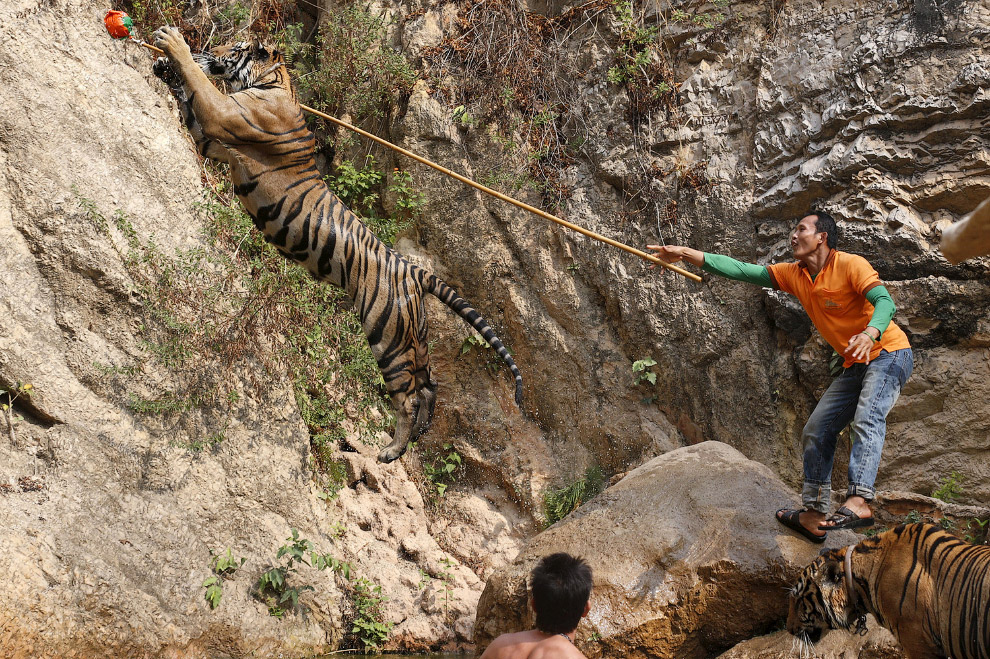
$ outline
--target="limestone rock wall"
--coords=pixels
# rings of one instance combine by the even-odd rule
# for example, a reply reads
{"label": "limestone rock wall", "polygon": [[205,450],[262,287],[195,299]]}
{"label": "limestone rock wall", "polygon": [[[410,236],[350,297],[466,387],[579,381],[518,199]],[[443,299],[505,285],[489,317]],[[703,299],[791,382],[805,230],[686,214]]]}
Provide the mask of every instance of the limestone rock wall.
{"label": "limestone rock wall", "polygon": [[[979,1],[796,1],[728,3],[723,21],[709,29],[694,18],[713,12],[713,5],[697,2],[633,3],[632,10],[658,31],[677,86],[676,105],[633,122],[627,89],[607,81],[622,25],[613,10],[592,11],[556,29],[554,68],[541,68],[546,87],[563,90],[562,135],[582,145],[561,176],[569,191],[567,219],[636,247],[662,240],[762,263],[789,259],[788,231],[811,205],[828,209],[844,230],[841,248],[868,257],[895,296],[898,322],[915,346],[916,369],[892,415],[878,486],[927,493],[954,470],[965,476],[965,496],[972,503],[988,499],[986,450],[988,373],[986,258],[951,266],[937,251],[939,231],[974,208],[990,191],[988,136],[987,5]],[[430,195],[429,211],[400,249],[430,258],[436,270],[493,320],[514,352],[526,382],[525,413],[545,437],[549,462],[534,477],[572,478],[593,462],[614,473],[682,443],[717,438],[770,466],[793,486],[800,483],[799,431],[828,381],[825,366],[829,352],[792,297],[708,276],[701,285],[648,269],[634,258],[482,195],[421,166],[415,179]],[[492,126],[511,123],[511,117],[485,117],[479,97],[466,92],[448,101],[441,90],[466,88],[471,76],[450,65],[416,89],[394,135],[405,146],[467,175],[487,181],[497,164],[517,174],[527,169],[491,139]],[[478,393],[480,376],[468,387],[459,370],[440,367],[442,428],[471,439],[490,465],[518,452],[516,413]],[[480,4],[459,17],[447,6],[397,8],[397,42],[422,63],[470,27],[485,35]],[[632,362],[649,356],[657,360],[658,386],[633,385]],[[505,430],[478,438],[468,418],[496,418]],[[454,119],[455,104],[482,118],[470,126]],[[506,378],[494,378],[491,398],[507,400]],[[574,6],[529,6],[554,18]],[[841,492],[846,472],[840,457],[833,484]],[[533,204],[540,196],[525,186],[515,194]],[[651,194],[663,202],[636,213]]]}
{"label": "limestone rock wall", "polygon": [[[122,213],[142,240],[152,239],[163,254],[205,246],[197,204],[202,198],[201,167],[167,90],[150,75],[150,56],[140,47],[110,41],[101,23],[106,6],[86,0],[14,0],[0,6],[0,345],[0,385],[6,391],[30,382],[33,395],[14,400],[12,429],[5,413],[0,421],[0,653],[0,657],[217,657],[332,651],[351,630],[353,581],[303,566],[290,578],[302,591],[302,610],[276,619],[251,592],[294,528],[319,551],[351,564],[352,579],[363,577],[383,588],[386,619],[394,625],[388,648],[407,650],[470,645],[476,603],[490,570],[511,558],[532,526],[500,491],[451,493],[441,527],[402,463],[382,468],[356,435],[348,439],[364,452],[348,453],[346,483],[334,501],[323,501],[311,478],[309,439],[286,376],[267,381],[255,366],[243,364],[225,384],[238,392],[238,403],[224,421],[223,439],[198,452],[188,447],[216,430],[205,413],[193,411],[167,423],[129,409],[126,390],[162,390],[177,383],[167,367],[132,372],[146,348],[141,294],[129,271],[127,239],[111,219]],[[224,586],[220,606],[212,611],[204,598],[211,556],[226,550],[248,560]]]}
{"label": "limestone rock wall", "polygon": [[[177,428],[148,423],[123,405],[105,366],[125,367],[141,351],[140,304],[117,244],[102,235],[79,200],[89,200],[105,218],[119,211],[166,251],[202,244],[195,212],[201,172],[166,91],[151,78],[147,53],[107,39],[100,22],[106,7],[84,0],[11,0],[0,12],[0,386],[32,382],[35,394],[14,407],[23,420],[0,438],[0,571],[8,579],[0,598],[0,644],[6,656],[115,654],[208,656],[335,647],[346,625],[348,586],[328,573],[311,573],[306,615],[274,620],[249,591],[292,528],[384,586],[395,650],[468,644],[483,582],[534,534],[544,488],[572,480],[593,463],[614,475],[685,444],[717,438],[770,467],[793,487],[801,477],[796,437],[825,382],[825,349],[796,305],[786,297],[720,279],[696,285],[478,194],[433,171],[404,162],[429,198],[427,213],[397,247],[438,273],[491,320],[514,353],[526,381],[524,409],[515,408],[504,371],[492,373],[481,350],[460,353],[466,327],[437,302],[430,305],[435,373],[441,384],[436,423],[423,445],[451,442],[465,458],[468,474],[443,517],[433,516],[417,490],[415,457],[384,468],[361,446],[348,457],[347,487],[336,501],[325,503],[311,487],[307,432],[286,382],[273,382],[262,396],[247,387],[218,448],[194,455],[181,446],[204,431],[192,417]],[[628,92],[607,80],[622,24],[607,6],[562,31],[555,67],[540,76],[568,93],[560,130],[580,148],[559,175],[569,191],[567,218],[635,246],[664,239],[759,262],[786,258],[786,233],[795,218],[812,202],[827,207],[844,224],[846,248],[871,258],[899,302],[898,320],[916,347],[916,371],[892,415],[879,487],[925,493],[954,469],[964,476],[964,503],[987,502],[987,260],[951,266],[936,252],[938,232],[990,193],[987,162],[988,8],[979,0],[731,2],[714,30],[690,19],[712,8],[690,0],[634,7],[658,27],[677,87],[676,102],[646,121],[630,119]],[[479,124],[453,120],[453,107],[473,100],[439,95],[425,75],[392,126],[392,140],[469,176],[525,170]],[[397,19],[393,43],[415,62],[462,29],[462,5],[382,4]],[[227,548],[249,559],[214,612],[202,598],[210,552]],[[631,364],[644,357],[656,359],[657,386],[634,385]],[[572,7],[541,1],[528,8],[555,17]],[[540,195],[525,186],[517,195],[537,204]],[[147,376],[167,384],[165,371]]]}

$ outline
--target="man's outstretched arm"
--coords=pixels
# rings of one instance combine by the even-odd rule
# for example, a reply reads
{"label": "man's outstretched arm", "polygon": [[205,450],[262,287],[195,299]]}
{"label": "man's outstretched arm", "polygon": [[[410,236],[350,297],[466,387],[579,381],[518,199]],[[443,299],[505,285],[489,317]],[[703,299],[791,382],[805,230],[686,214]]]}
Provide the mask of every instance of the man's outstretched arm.
{"label": "man's outstretched arm", "polygon": [[764,266],[742,262],[727,256],[705,253],[695,249],[681,246],[669,246],[647,245],[647,248],[655,252],[657,257],[669,263],[675,263],[682,260],[702,268],[706,271],[731,279],[766,287],[773,287],[773,283],[768,269]]}

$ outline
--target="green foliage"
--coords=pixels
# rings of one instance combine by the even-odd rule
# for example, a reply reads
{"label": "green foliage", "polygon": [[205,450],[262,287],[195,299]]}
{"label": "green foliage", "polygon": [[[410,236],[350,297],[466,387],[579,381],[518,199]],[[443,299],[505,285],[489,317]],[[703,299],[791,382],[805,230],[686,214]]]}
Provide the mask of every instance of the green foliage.
{"label": "green foliage", "polygon": [[588,468],[583,476],[572,483],[557,489],[552,488],[544,493],[544,515],[547,527],[562,519],[585,502],[600,493],[605,488],[605,480],[604,475],[600,467],[595,465]]}
{"label": "green foliage", "polygon": [[[244,380],[240,370],[250,363],[257,395],[266,381],[289,379],[299,408],[310,431],[315,476],[332,494],[343,484],[343,466],[334,451],[345,435],[343,421],[351,420],[364,437],[374,438],[391,427],[394,417],[384,391],[383,380],[358,319],[342,291],[313,279],[304,269],[286,261],[257,231],[224,182],[216,184],[197,207],[204,218],[206,247],[166,253],[149,237],[139,235],[128,217],[119,211],[107,219],[92,201],[78,197],[81,211],[124,257],[143,316],[140,331],[144,356],[125,368],[99,365],[94,368],[104,376],[96,385],[120,391],[122,400],[133,412],[171,426],[190,412],[203,416],[203,423],[215,426],[199,438],[174,443],[196,453],[222,443],[231,413],[243,397],[231,383]],[[169,371],[170,383],[141,382],[142,374],[164,366]],[[207,180],[227,180],[226,171],[207,170]]]}
{"label": "green foliage", "polygon": [[299,599],[303,592],[314,589],[309,585],[296,586],[294,576],[302,564],[322,571],[328,569],[340,574],[346,579],[350,579],[351,565],[328,554],[319,554],[309,540],[301,537],[297,529],[293,528],[290,536],[277,552],[276,560],[282,560],[281,564],[275,565],[260,575],[255,587],[255,596],[266,604],[270,615],[281,619],[287,612],[299,609]]}
{"label": "green foliage", "polygon": [[337,11],[327,13],[312,44],[302,41],[302,25],[290,25],[278,36],[293,65],[293,76],[302,94],[311,98],[315,107],[333,116],[341,116],[345,110],[360,120],[385,118],[400,97],[411,92],[417,75],[400,52],[391,48],[387,42],[387,20],[358,5],[351,5]]}
{"label": "green foliage", "polygon": [[361,169],[357,169],[351,160],[344,160],[337,168],[336,176],[327,176],[326,181],[331,188],[351,210],[361,215],[366,215],[372,213],[378,201],[378,189],[384,177],[384,173],[377,169],[374,155],[367,155],[365,166]]}
{"label": "green foliage", "polygon": [[921,523],[923,520],[921,514],[918,510],[911,510],[905,517],[905,523]]}
{"label": "green foliage", "polygon": [[456,473],[462,464],[462,458],[450,443],[444,443],[441,452],[431,455],[424,455],[423,462],[423,468],[432,492],[439,498],[443,497],[448,487],[456,481],[457,477]]}
{"label": "green foliage", "polygon": [[657,381],[657,374],[650,369],[658,363],[651,357],[647,357],[636,361],[632,365],[632,370],[635,376],[633,384],[636,386],[644,382],[648,382],[652,385],[655,385]]}
{"label": "green foliage", "polygon": [[968,521],[964,538],[968,542],[979,545],[990,544],[990,518],[984,519],[975,518]]}
{"label": "green foliage", "polygon": [[355,614],[352,624],[351,633],[356,635],[366,651],[377,652],[380,646],[387,638],[392,629],[393,623],[385,619],[384,603],[388,601],[382,592],[381,586],[363,577],[354,580],[352,598]]}
{"label": "green foliage", "polygon": [[227,548],[224,554],[215,554],[211,551],[210,567],[212,574],[204,581],[203,586],[206,590],[205,597],[211,609],[215,609],[219,606],[222,596],[222,589],[224,580],[230,577],[246,562],[245,558],[234,558],[231,549]]}
{"label": "green foliage", "polygon": [[377,164],[373,155],[367,155],[364,168],[358,170],[350,160],[345,160],[338,166],[336,175],[326,177],[327,184],[349,208],[361,216],[363,221],[382,241],[391,246],[400,232],[411,226],[414,220],[421,212],[426,198],[412,186],[412,177],[408,172],[394,168],[386,189],[393,202],[393,210],[390,214],[383,211],[380,193],[386,177],[385,173],[377,168]]}
{"label": "green foliage", "polygon": [[644,116],[664,105],[673,108],[675,93],[672,69],[668,63],[659,38],[661,28],[657,25],[643,25],[634,12],[632,2],[628,0],[612,6],[620,26],[619,41],[615,51],[615,63],[607,71],[607,79],[614,84],[625,86],[629,90],[631,103],[630,110],[634,116]]}
{"label": "green foliage", "polygon": [[409,172],[395,168],[389,185],[388,190],[394,198],[394,206],[398,221],[410,222],[421,214],[426,198],[412,186],[412,177]]}
{"label": "green foliage", "polygon": [[454,563],[451,559],[445,556],[440,561],[444,568],[437,575],[441,582],[442,586],[441,591],[443,594],[443,603],[445,618],[450,619],[450,605],[453,600],[453,587],[454,579],[452,571]]}
{"label": "green foliage", "polygon": [[[459,356],[463,356],[478,348],[483,357],[485,367],[490,373],[495,374],[501,369],[504,363],[495,350],[484,338],[477,334],[471,333],[462,341]],[[506,348],[511,356],[512,350]]]}
{"label": "green foliage", "polygon": [[950,475],[942,479],[937,487],[932,493],[932,497],[948,503],[952,502],[959,498],[963,493],[962,482],[965,478],[957,472],[953,471]]}

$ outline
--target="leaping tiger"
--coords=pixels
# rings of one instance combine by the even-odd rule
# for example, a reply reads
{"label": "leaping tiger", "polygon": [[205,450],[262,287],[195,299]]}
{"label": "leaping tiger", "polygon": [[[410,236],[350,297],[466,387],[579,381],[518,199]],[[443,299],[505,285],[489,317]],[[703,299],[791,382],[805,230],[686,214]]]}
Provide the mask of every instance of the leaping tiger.
{"label": "leaping tiger", "polygon": [[807,642],[815,642],[830,629],[861,629],[867,612],[894,634],[909,659],[928,659],[951,657],[955,659],[987,659],[990,655],[990,547],[971,545],[932,525],[902,525],[849,547],[826,551],[804,569],[791,592],[787,628],[790,633]]}
{"label": "leaping tiger", "polygon": [[[184,121],[202,156],[229,163],[234,191],[260,231],[287,258],[300,263],[317,278],[340,286],[351,298],[384,379],[397,419],[392,442],[379,453],[379,461],[390,462],[402,456],[409,442],[427,430],[432,418],[438,385],[430,373],[424,293],[433,294],[467,322],[494,348],[515,377],[515,402],[521,405],[522,379],[516,364],[484,318],[443,281],[408,261],[381,242],[328,188],[314,163],[315,137],[306,125],[289,79],[283,56],[275,49],[260,43],[236,43],[194,57],[178,29],[165,26],[154,32],[153,41],[167,56],[156,60],[153,73],[167,83],[178,100]],[[227,80],[233,93],[223,94],[208,78],[206,73]]]}

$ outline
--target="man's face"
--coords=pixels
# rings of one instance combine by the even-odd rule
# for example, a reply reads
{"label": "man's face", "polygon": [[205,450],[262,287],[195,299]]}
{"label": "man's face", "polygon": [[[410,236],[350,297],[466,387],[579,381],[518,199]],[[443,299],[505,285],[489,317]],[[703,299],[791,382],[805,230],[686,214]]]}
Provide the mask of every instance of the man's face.
{"label": "man's face", "polygon": [[809,215],[801,219],[796,228],[792,231],[790,240],[793,256],[799,260],[808,256],[826,242],[827,234],[818,232],[816,226],[817,216],[813,215]]}

